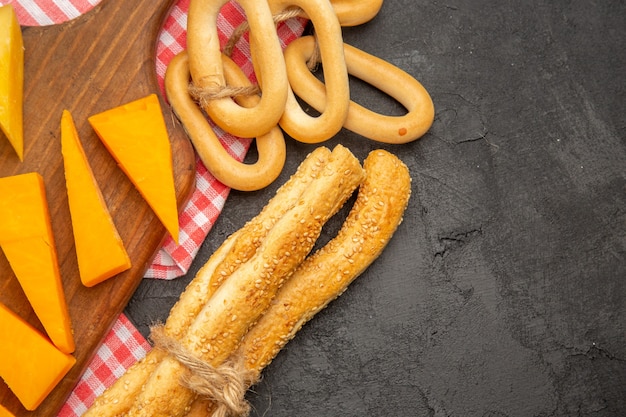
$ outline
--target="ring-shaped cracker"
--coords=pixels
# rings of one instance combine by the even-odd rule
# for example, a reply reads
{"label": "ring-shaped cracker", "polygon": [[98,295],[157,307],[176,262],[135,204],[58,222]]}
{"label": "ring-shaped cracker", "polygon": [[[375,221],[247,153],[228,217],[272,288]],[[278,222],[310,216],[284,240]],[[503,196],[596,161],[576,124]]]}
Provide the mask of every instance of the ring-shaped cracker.
{"label": "ring-shaped cracker", "polygon": [[[245,137],[255,137],[269,132],[278,122],[283,113],[287,97],[288,81],[281,46],[269,6],[266,1],[252,0],[237,0],[245,12],[250,30],[250,43],[261,47],[254,48],[253,59],[258,80],[263,80],[261,100],[253,107],[247,108],[239,105],[229,97],[209,101],[205,110],[216,124],[226,131],[236,136]],[[220,42],[218,37],[217,18],[220,10],[227,0],[192,0],[189,5],[187,29],[187,47],[189,59],[189,69],[194,84],[201,89],[218,89],[226,85],[224,77]]]}
{"label": "ring-shaped cracker", "polygon": [[[258,152],[258,160],[253,164],[240,162],[232,157],[223,147],[203,113],[189,94],[187,88],[190,76],[187,51],[183,51],[174,57],[168,66],[165,77],[165,85],[167,97],[174,111],[182,123],[201,160],[209,171],[221,182],[231,188],[243,191],[251,191],[261,189],[272,183],[279,175],[283,169],[286,157],[286,150],[284,138],[281,129],[276,125],[267,133],[256,138],[256,144]],[[224,55],[221,59],[224,66],[225,79],[229,85],[245,87],[250,84],[249,80],[234,62]],[[259,97],[254,95],[238,98],[242,106],[253,106],[259,101]]]}
{"label": "ring-shaped cracker", "polygon": [[382,6],[383,0],[331,0],[331,3],[341,25],[347,27],[360,25],[369,21],[377,15]]}
{"label": "ring-shaped cracker", "polygon": [[[434,105],[428,92],[420,82],[406,72],[384,60],[344,43],[344,53],[349,74],[366,82],[395,99],[407,109],[407,113],[401,116],[392,116],[376,113],[350,100],[348,115],[344,124],[345,128],[375,141],[393,144],[402,144],[418,139],[429,130],[434,120]],[[324,108],[326,101],[326,86],[312,74],[306,62],[314,52],[314,38],[307,36],[291,43],[285,50],[285,56],[291,88],[300,98],[319,111]]]}
{"label": "ring-shaped cracker", "polygon": [[288,91],[288,97],[283,115],[279,122],[280,126],[291,137],[301,142],[310,143],[318,143],[328,140],[341,130],[348,112],[348,104],[350,99],[348,74],[345,62],[341,27],[329,0],[268,0],[272,13],[278,14],[289,7],[296,6],[302,9],[311,21],[315,29],[317,42],[319,46],[325,82],[327,87],[327,96],[324,107],[316,109],[321,113],[316,116],[309,115],[304,111],[289,86]]}

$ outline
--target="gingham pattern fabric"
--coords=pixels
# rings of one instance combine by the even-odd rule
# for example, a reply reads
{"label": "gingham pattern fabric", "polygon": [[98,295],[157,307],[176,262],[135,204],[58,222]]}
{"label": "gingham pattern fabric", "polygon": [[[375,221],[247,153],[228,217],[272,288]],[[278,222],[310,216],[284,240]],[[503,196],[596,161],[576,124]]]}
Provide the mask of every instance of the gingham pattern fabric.
{"label": "gingham pattern fabric", "polygon": [[[172,279],[185,274],[226,202],[229,189],[215,179],[197,158],[196,165],[196,189],[180,217],[180,237],[178,246],[169,237],[156,256],[146,274],[146,278]],[[96,397],[150,350],[150,345],[123,313],[117,320],[82,377],[59,413],[57,417],[77,417],[83,414]],[[70,20],[92,9],[101,0],[0,0],[0,5],[12,4],[16,11],[18,19],[23,26],[42,26],[60,23]],[[170,11],[160,35],[157,47],[157,60],[155,69],[160,87],[163,93],[163,79],[166,67],[172,57],[186,48],[187,12],[190,0],[179,0]],[[218,28],[221,41],[225,43],[234,29],[245,20],[244,11],[232,0],[224,6],[218,18]],[[243,160],[250,145],[251,140],[233,137],[214,126],[216,133],[229,153],[238,160]],[[278,25],[277,29],[283,47],[302,34],[306,21],[302,19],[292,19]],[[250,56],[248,39],[245,35],[235,48],[232,57],[251,80],[255,82]]]}
{"label": "gingham pattern fabric", "polygon": [[150,345],[129,321],[126,316],[121,315],[105,339],[91,363],[58,414],[59,417],[77,417],[83,414],[93,402],[95,398],[116,380],[123,375],[125,371],[137,361],[144,357],[150,349]]}
{"label": "gingham pattern fabric", "polygon": [[0,5],[12,4],[16,12],[20,24],[24,26],[44,26],[61,23],[77,17],[90,10],[102,0],[9,0],[0,1]]}

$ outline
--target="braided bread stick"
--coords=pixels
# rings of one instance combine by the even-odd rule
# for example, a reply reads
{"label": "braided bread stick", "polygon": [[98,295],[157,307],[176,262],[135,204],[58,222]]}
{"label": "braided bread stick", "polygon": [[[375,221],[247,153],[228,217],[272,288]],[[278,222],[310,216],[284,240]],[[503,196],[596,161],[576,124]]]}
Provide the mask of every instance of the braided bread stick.
{"label": "braided bread stick", "polygon": [[[226,239],[197,273],[171,310],[164,326],[165,334],[177,340],[182,337],[206,302],[223,280],[254,254],[271,228],[285,212],[292,208],[310,184],[321,174],[331,155],[331,151],[325,147],[318,147],[309,154],[290,178],[277,191],[275,195],[258,215],[249,221],[241,228]],[[128,411],[145,383],[167,353],[155,347],[146,356],[128,369],[126,373],[97,398],[83,417],[110,417],[122,415]]]}
{"label": "braided bread stick", "polygon": [[[318,237],[325,222],[338,211],[363,179],[364,172],[357,158],[345,147],[338,145],[333,151],[319,178],[312,182],[295,205],[280,218],[269,231],[258,249],[248,261],[244,262],[218,287],[199,313],[179,343],[192,354],[213,367],[219,366],[238,346],[243,336],[267,308],[279,288],[308,254]],[[195,396],[194,392],[181,384],[181,379],[186,373],[186,368],[172,356],[168,355],[162,360],[145,385],[127,415],[132,416],[168,417],[183,416]]]}
{"label": "braided bread stick", "polygon": [[[284,346],[307,321],[345,291],[349,284],[356,278],[380,255],[401,222],[411,194],[411,180],[407,167],[395,155],[383,150],[375,150],[364,160],[365,179],[360,187],[356,201],[337,236],[305,260],[279,290],[271,305],[251,330],[246,334],[234,356],[244,360],[244,367],[259,376],[263,368],[267,366]],[[197,417],[210,415],[215,406],[211,401],[197,398],[186,417]]]}

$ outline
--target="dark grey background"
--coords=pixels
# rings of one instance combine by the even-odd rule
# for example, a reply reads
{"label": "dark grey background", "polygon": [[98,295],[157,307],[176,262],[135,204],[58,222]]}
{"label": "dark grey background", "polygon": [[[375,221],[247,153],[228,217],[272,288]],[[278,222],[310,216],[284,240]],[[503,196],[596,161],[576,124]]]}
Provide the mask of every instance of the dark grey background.
{"label": "dark grey background", "polygon": [[[431,131],[417,142],[400,146],[380,145],[345,131],[324,145],[345,144],[361,159],[377,146],[393,151],[409,166],[413,179],[413,194],[404,222],[383,255],[339,298],[304,327],[271,364],[249,396],[258,416],[626,416],[626,115],[626,7],[624,1],[590,1],[388,0],[373,22],[343,31],[346,42],[397,65],[421,81],[433,97],[437,116]],[[183,288],[223,239],[255,215],[313,147],[288,140],[288,160],[282,177],[268,189],[252,193],[233,192],[187,276],[171,282],[144,280],[125,312],[146,336],[151,323],[164,320]],[[381,113],[401,114],[402,110],[395,102],[356,80],[351,86],[354,100]],[[333,219],[321,240],[328,239],[341,222]]]}

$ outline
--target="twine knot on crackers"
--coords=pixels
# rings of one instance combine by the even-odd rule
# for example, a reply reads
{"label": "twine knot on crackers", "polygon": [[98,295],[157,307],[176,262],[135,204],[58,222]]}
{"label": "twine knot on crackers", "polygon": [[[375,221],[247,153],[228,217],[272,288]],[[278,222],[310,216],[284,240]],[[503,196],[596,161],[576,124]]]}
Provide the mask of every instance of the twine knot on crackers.
{"label": "twine knot on crackers", "polygon": [[248,416],[251,409],[245,397],[248,388],[256,382],[256,375],[245,368],[242,358],[234,358],[225,362],[219,366],[215,367],[205,362],[191,352],[177,340],[165,334],[163,324],[151,327],[151,338],[156,348],[162,349],[171,355],[187,368],[188,372],[182,377],[181,384],[197,394],[214,402],[215,408],[212,415],[216,417]]}
{"label": "twine knot on crackers", "polygon": [[[244,21],[238,26],[234,30],[223,49],[224,54],[230,57],[235,45],[243,35],[245,33],[250,29],[248,22]],[[275,24],[297,17],[307,17],[304,11],[298,7],[290,7],[272,16],[273,20]]]}
{"label": "twine knot on crackers", "polygon": [[206,107],[210,101],[225,98],[234,98],[240,96],[249,96],[259,94],[260,90],[257,85],[245,86],[241,87],[231,86],[199,87],[192,82],[189,84],[188,89],[190,95],[195,101],[199,103],[202,108]]}
{"label": "twine knot on crackers", "polygon": [[[235,98],[239,96],[249,96],[261,93],[260,88],[256,85],[241,87],[228,86],[200,87],[191,82],[188,87],[190,96],[204,109],[210,101],[225,98]],[[231,58],[235,46],[240,39],[250,28],[248,22],[244,21],[236,27],[223,48],[223,54]],[[273,20],[276,24],[294,18],[300,17],[307,18],[306,13],[298,7],[290,7],[272,16]],[[320,57],[319,48],[317,44],[313,55],[309,60],[307,64],[311,71],[315,71],[320,62]]]}

